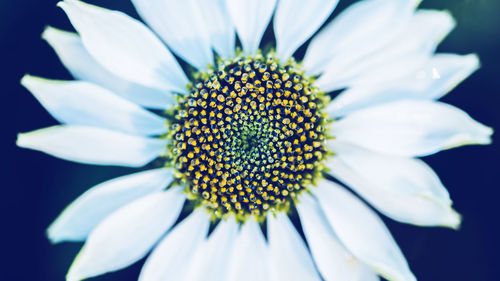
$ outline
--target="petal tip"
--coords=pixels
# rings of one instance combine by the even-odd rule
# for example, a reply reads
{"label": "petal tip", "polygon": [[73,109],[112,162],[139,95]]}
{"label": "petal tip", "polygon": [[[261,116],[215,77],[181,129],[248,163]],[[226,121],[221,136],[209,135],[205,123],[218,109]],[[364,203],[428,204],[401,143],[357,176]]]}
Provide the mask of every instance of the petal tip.
{"label": "petal tip", "polygon": [[57,236],[56,232],[53,228],[53,225],[51,225],[47,228],[46,233],[46,235],[50,243],[54,245],[55,244],[57,244],[63,241],[63,239],[59,239],[61,238]]}
{"label": "petal tip", "polygon": [[29,142],[28,138],[30,138],[26,135],[29,133],[18,133],[17,135],[16,144],[18,147],[27,148],[29,146]]}
{"label": "petal tip", "polygon": [[449,30],[451,30],[455,28],[457,24],[456,20],[453,15],[451,11],[449,10],[443,10],[442,12],[444,17],[446,17],[447,27],[448,25]]}
{"label": "petal tip", "polygon": [[459,147],[467,145],[490,145],[492,142],[492,136],[494,132],[494,129],[479,122],[472,120],[473,121],[470,133],[468,135],[458,136],[454,139],[450,140],[448,144],[444,146],[445,150]]}
{"label": "petal tip", "polygon": [[494,132],[494,130],[492,127],[479,123],[480,128],[478,130],[478,136],[477,143],[483,145],[488,145],[492,143],[492,136]]}
{"label": "petal tip", "polygon": [[41,35],[41,38],[49,43],[49,45],[52,45],[61,41],[65,39],[70,36],[77,36],[76,33],[64,30],[47,25]]}
{"label": "petal tip", "polygon": [[29,74],[24,74],[20,81],[20,84],[24,86],[25,82],[32,76]]}
{"label": "petal tip", "polygon": [[44,29],[42,33],[41,34],[41,38],[46,41],[49,41],[52,36],[53,38],[53,34],[59,30],[51,26],[47,25]]}
{"label": "petal tip", "polygon": [[64,10],[67,6],[65,5],[67,5],[66,1],[60,1],[55,5],[58,7]]}
{"label": "petal tip", "polygon": [[63,231],[63,227],[61,227],[61,225],[60,221],[56,219],[56,220],[49,225],[46,230],[46,235],[51,244],[57,244],[64,241],[67,241],[64,236],[66,236],[62,233]]}
{"label": "petal tip", "polygon": [[72,8],[84,8],[84,5],[92,6],[89,4],[87,4],[81,1],[75,0],[64,0],[59,2],[55,5],[65,11],[67,14],[68,12],[68,10]]}
{"label": "petal tip", "polygon": [[25,74],[22,78],[20,82],[20,84],[33,94],[38,98],[38,91],[35,91],[39,89],[41,90],[45,86],[51,83],[53,83],[57,80],[51,80],[43,78],[38,76],[34,76],[29,74]]}
{"label": "petal tip", "polygon": [[442,226],[445,227],[450,228],[457,231],[461,228],[462,218],[461,214],[456,211],[457,210],[451,209],[449,214],[446,220]]}
{"label": "petal tip", "polygon": [[20,83],[21,85],[28,89],[30,84],[31,86],[32,84],[32,83],[36,78],[35,76],[28,74],[26,74],[21,78]]}
{"label": "petal tip", "polygon": [[490,137],[494,134],[494,130],[493,127],[488,126],[484,125],[483,124],[486,134],[487,132],[488,137]]}
{"label": "petal tip", "polygon": [[481,62],[479,57],[478,54],[474,53],[470,54],[465,56],[472,67],[474,71],[480,68],[481,66]]}

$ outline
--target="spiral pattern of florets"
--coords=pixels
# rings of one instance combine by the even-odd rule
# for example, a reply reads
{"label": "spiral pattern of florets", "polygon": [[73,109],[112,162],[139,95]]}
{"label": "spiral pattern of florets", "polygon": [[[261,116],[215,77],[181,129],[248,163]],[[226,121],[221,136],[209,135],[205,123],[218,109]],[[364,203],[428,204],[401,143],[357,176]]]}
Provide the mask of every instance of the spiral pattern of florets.
{"label": "spiral pattern of florets", "polygon": [[242,217],[249,214],[264,215],[270,210],[281,210],[289,207],[291,199],[305,189],[318,171],[319,162],[324,156],[324,117],[319,113],[323,105],[321,93],[311,85],[312,79],[305,77],[293,61],[281,66],[275,58],[257,55],[252,57],[240,57],[230,61],[222,62],[214,69],[206,73],[199,73],[194,83],[189,87],[191,92],[183,100],[174,112],[175,119],[172,123],[173,151],[177,170],[187,183],[192,198],[207,206],[218,218],[230,212]]}

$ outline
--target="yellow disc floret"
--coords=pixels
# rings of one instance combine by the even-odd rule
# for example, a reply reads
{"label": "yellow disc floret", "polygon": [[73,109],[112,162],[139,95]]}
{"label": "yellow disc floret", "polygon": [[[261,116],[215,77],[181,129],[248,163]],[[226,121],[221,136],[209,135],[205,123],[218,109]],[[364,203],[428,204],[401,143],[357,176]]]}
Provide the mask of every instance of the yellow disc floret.
{"label": "yellow disc floret", "polygon": [[291,199],[304,189],[318,171],[318,165],[324,154],[324,119],[319,111],[323,107],[322,96],[311,84],[313,79],[306,78],[293,61],[281,66],[275,58],[257,55],[253,57],[240,57],[230,61],[222,62],[212,71],[198,74],[198,78],[190,87],[191,92],[184,99],[174,113],[173,130],[173,148],[177,169],[187,183],[192,198],[205,205],[219,217],[229,213],[235,214],[239,217],[251,214],[264,216],[269,210],[280,210],[289,207]]}

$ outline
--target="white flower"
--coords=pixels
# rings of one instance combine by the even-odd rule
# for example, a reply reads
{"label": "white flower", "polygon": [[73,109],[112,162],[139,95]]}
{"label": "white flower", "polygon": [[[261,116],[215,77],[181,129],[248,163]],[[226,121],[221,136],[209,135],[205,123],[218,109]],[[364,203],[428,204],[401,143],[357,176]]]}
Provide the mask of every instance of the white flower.
{"label": "white flower", "polygon": [[[354,4],[320,30],[312,39],[300,66],[291,56],[321,27],[338,3],[334,0],[301,1],[297,0],[132,0],[148,27],[124,14],[72,0],[66,0],[59,3],[79,34],[47,28],[43,35],[77,81],[55,81],[25,75],[21,82],[62,125],[18,135],[18,146],[39,150],[64,159],[87,164],[141,167],[159,157],[165,166],[117,178],[92,187],[65,210],[47,230],[51,242],[87,241],[66,276],[69,281],[80,280],[124,268],[149,254],[138,280],[343,280],[377,280],[379,275],[391,281],[416,281],[395,241],[378,215],[349,191],[330,180],[333,175],[386,216],[401,222],[424,226],[459,227],[461,217],[452,209],[449,194],[431,168],[417,158],[465,144],[488,144],[493,130],[475,121],[458,108],[437,101],[480,66],[476,55],[434,54],[437,45],[455,26],[447,11],[415,10],[419,0],[365,0]],[[273,15],[276,49],[267,56],[259,51],[260,41]],[[288,217],[298,214],[308,247]],[[178,57],[198,70],[185,73],[170,50]],[[184,205],[192,214],[175,224]],[[334,90],[343,90],[327,104],[323,104]],[[235,49],[237,33],[243,50]],[[143,108],[162,110],[165,114],[156,114]],[[267,223],[266,237],[259,223]],[[214,230],[209,233],[209,226],[218,222]]]}

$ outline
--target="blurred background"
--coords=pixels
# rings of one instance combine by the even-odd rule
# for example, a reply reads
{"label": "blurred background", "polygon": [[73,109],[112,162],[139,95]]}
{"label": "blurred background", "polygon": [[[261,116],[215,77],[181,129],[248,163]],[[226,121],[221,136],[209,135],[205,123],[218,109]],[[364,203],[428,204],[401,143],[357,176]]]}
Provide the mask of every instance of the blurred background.
{"label": "blurred background", "polygon": [[[15,147],[16,134],[56,124],[55,120],[46,112],[29,92],[20,86],[19,81],[25,73],[58,79],[72,79],[69,74],[58,60],[54,52],[40,37],[45,26],[49,25],[68,30],[73,30],[62,10],[56,7],[57,0],[23,0],[19,1],[0,1],[0,23],[1,89],[6,99],[1,111],[3,166],[1,170],[3,180],[1,200],[2,269],[0,273],[0,280],[63,280],[67,270],[82,244],[78,243],[64,243],[51,246],[45,235],[45,229],[64,207],[90,187],[105,180],[136,171],[128,168],[100,167],[77,164],[57,159],[41,153]],[[496,129],[492,146],[469,146],[443,152],[423,159],[433,167],[450,192],[455,207],[463,216],[462,228],[458,231],[438,228],[422,228],[401,224],[384,219],[407,258],[411,268],[420,281],[453,280],[491,281],[500,280],[500,267],[498,260],[500,249],[499,211],[500,183],[500,150],[498,132],[500,128],[500,32],[500,0],[424,0],[420,7],[450,10],[458,22],[456,29],[442,42],[438,51],[463,54],[478,53],[482,63],[481,69],[446,96],[443,100],[464,110],[477,120]],[[90,280],[136,280],[143,260],[127,269]],[[88,2],[109,8],[121,10],[137,18],[135,10],[128,0],[94,0]],[[341,0],[334,15],[355,1]],[[272,34],[268,32],[265,40],[272,40]]]}

